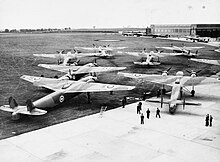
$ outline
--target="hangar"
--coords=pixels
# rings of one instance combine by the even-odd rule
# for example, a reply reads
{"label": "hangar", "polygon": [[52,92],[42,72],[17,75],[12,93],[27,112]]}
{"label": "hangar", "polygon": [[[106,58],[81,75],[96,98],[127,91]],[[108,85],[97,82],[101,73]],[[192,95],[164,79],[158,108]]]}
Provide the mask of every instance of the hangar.
{"label": "hangar", "polygon": [[185,36],[187,35],[205,37],[210,37],[215,38],[220,37],[220,24],[154,24],[150,26],[152,35],[153,34],[156,34],[172,36]]}

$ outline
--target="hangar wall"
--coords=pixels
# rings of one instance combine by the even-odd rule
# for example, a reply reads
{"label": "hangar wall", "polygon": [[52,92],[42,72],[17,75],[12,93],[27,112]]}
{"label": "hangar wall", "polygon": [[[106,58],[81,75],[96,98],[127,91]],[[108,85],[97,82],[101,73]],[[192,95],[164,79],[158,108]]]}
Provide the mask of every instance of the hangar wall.
{"label": "hangar wall", "polygon": [[220,24],[155,24],[150,26],[152,34],[157,34],[173,36],[184,36],[188,35],[192,36],[209,37],[215,38],[220,37]]}

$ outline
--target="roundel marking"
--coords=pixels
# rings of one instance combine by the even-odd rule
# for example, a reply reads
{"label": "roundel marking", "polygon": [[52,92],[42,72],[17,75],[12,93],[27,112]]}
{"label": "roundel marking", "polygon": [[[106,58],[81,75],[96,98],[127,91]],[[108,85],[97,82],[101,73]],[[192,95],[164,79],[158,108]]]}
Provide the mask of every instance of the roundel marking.
{"label": "roundel marking", "polygon": [[64,102],[64,96],[62,94],[59,98],[59,100],[61,103]]}

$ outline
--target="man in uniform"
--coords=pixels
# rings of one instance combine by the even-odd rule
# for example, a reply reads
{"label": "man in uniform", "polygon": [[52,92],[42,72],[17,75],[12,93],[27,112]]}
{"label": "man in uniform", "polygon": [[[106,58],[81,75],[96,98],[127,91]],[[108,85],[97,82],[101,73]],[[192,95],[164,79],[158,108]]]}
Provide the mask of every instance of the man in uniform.
{"label": "man in uniform", "polygon": [[144,116],[142,112],[141,117],[141,124],[144,124]]}
{"label": "man in uniform", "polygon": [[150,112],[149,107],[146,112],[147,114],[147,118],[148,120],[150,116]]}
{"label": "man in uniform", "polygon": [[160,119],[160,112],[159,108],[157,108],[156,113],[156,119],[158,115]]}

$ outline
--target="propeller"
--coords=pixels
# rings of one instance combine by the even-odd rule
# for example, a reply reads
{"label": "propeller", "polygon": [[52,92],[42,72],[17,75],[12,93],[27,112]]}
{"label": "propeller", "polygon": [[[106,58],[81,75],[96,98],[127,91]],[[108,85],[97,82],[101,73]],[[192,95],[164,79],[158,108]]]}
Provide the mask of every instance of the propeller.
{"label": "propeller", "polygon": [[157,71],[160,72],[162,76],[167,76],[169,71],[170,71],[172,67],[170,67],[166,70],[162,71]]}
{"label": "propeller", "polygon": [[98,64],[97,63],[97,59],[94,59],[94,63],[93,61],[94,66],[96,66],[97,68]]}
{"label": "propeller", "polygon": [[165,51],[156,49],[157,53],[161,53]]}
{"label": "propeller", "polygon": [[73,74],[71,73],[71,69],[69,69],[67,77],[70,79],[68,80],[73,80]]}
{"label": "propeller", "polygon": [[193,70],[190,71],[188,70],[185,71],[188,72],[190,74],[191,74],[192,77],[194,77],[198,75],[198,72],[199,74],[202,70],[195,71]]}
{"label": "propeller", "polygon": [[77,66],[79,64],[80,60],[77,60],[77,61],[73,63]]}

